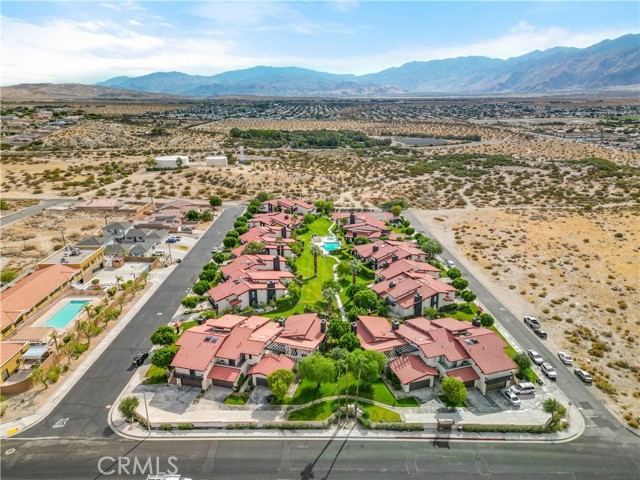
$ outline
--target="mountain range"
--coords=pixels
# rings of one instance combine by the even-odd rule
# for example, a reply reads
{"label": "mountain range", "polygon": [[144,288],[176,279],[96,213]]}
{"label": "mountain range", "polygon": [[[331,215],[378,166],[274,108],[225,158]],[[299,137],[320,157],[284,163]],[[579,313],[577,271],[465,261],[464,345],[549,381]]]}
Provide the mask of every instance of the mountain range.
{"label": "mountain range", "polygon": [[356,96],[388,96],[434,94],[523,94],[596,92],[640,86],[640,34],[628,34],[612,40],[606,40],[586,48],[557,47],[541,51],[537,50],[524,55],[504,60],[479,56],[460,57],[440,60],[411,62],[374,73],[362,75],[326,73],[298,67],[278,67],[262,66],[226,72],[211,76],[193,75],[177,72],[158,72],[138,77],[120,76],[93,85],[69,84],[25,84],[2,88],[2,97],[15,93],[23,96],[48,91],[60,97],[143,98],[167,95],[202,98],[220,96],[239,96],[243,95],[272,97],[315,96],[335,97]]}

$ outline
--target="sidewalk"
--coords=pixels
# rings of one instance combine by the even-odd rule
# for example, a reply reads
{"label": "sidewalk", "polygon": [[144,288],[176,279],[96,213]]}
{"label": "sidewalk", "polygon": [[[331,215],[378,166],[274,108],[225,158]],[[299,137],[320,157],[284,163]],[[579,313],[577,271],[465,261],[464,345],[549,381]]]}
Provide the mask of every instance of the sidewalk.
{"label": "sidewalk", "polygon": [[119,334],[142,308],[177,265],[173,265],[167,268],[154,270],[150,276],[148,281],[151,285],[130,309],[117,323],[99,344],[88,352],[79,365],[60,387],[37,412],[31,415],[8,421],[2,423],[2,430],[0,434],[0,438],[5,438],[27,429],[40,421],[50,414],[57,405],[73,387]]}

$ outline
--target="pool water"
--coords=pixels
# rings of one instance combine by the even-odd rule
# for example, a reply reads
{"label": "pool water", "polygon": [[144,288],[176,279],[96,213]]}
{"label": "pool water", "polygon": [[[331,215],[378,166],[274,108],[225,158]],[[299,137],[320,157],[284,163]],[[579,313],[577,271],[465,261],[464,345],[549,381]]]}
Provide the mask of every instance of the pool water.
{"label": "pool water", "polygon": [[326,242],[321,246],[328,252],[330,252],[341,248],[341,243],[336,241],[337,242]]}
{"label": "pool water", "polygon": [[43,325],[60,329],[61,329],[66,327],[71,321],[75,319],[82,310],[84,306],[90,303],[88,300],[72,300],[63,307],[50,319]]}

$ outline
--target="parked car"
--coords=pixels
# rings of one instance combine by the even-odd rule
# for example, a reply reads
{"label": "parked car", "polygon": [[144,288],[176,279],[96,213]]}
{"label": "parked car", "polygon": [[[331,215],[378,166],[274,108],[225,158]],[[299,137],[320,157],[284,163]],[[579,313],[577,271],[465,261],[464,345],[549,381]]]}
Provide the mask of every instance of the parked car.
{"label": "parked car", "polygon": [[190,232],[192,232],[193,231],[193,227],[187,226],[183,226],[182,228],[181,226],[181,231]]}
{"label": "parked car", "polygon": [[559,358],[565,365],[571,365],[573,364],[572,357],[568,353],[561,351],[557,353]]}
{"label": "parked car", "polygon": [[218,253],[220,250],[220,248],[218,247],[214,247],[211,252],[214,253]]}
{"label": "parked car", "polygon": [[175,238],[168,238],[166,241],[166,243],[177,243],[177,239]]}
{"label": "parked car", "polygon": [[481,326],[481,322],[478,316],[475,316],[472,321],[472,325],[475,327],[479,327]]}
{"label": "parked car", "polygon": [[181,263],[182,260],[179,258],[175,260],[177,264]]}
{"label": "parked car", "polygon": [[547,364],[546,362],[541,365],[541,369],[544,374],[550,379],[554,380],[557,378],[557,374],[553,367],[548,363]]}
{"label": "parked car", "polygon": [[528,354],[532,360],[536,365],[540,365],[544,363],[543,359],[537,351],[533,350],[528,350]]}
{"label": "parked car", "polygon": [[547,333],[543,330],[539,328],[535,329],[534,328],[534,332],[539,338],[543,339],[546,339],[547,337]]}
{"label": "parked car", "polygon": [[153,254],[153,256],[165,256],[168,254],[165,251],[161,250],[156,250]]}
{"label": "parked car", "polygon": [[510,387],[509,390],[517,395],[534,394],[535,390],[535,386],[529,382],[521,382],[517,384]]}
{"label": "parked car", "polygon": [[574,371],[575,375],[581,380],[585,383],[590,384],[594,381],[591,375],[586,371],[582,369],[578,368],[577,367]]}
{"label": "parked car", "polygon": [[134,356],[133,362],[133,366],[136,368],[142,365],[149,355],[148,353],[139,353]]}
{"label": "parked car", "polygon": [[537,329],[541,328],[541,326],[535,317],[527,316],[524,317],[524,322],[533,329]]}
{"label": "parked car", "polygon": [[501,390],[502,395],[506,398],[513,407],[519,407],[521,403],[521,402],[519,398],[514,392],[509,389],[506,388]]}
{"label": "parked car", "polygon": [[451,268],[455,267],[455,263],[451,260],[446,260],[446,262],[447,266]]}

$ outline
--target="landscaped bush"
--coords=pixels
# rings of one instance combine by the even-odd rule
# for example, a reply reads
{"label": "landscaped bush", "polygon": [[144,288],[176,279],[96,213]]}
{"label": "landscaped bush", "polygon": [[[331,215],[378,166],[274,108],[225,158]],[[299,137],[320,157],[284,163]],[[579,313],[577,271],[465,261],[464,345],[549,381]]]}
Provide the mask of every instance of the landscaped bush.
{"label": "landscaped bush", "polygon": [[378,430],[403,431],[423,431],[424,429],[423,424],[418,424],[404,423],[406,424],[398,423],[381,423],[371,428]]}
{"label": "landscaped bush", "polygon": [[178,429],[181,430],[190,430],[194,429],[194,425],[190,423],[182,423],[178,425]]}
{"label": "landscaped bush", "polygon": [[268,429],[295,430],[302,430],[323,429],[328,427],[324,425],[318,425],[307,423],[278,423],[276,424],[266,424],[261,428]]}
{"label": "landscaped bush", "polygon": [[361,267],[360,275],[364,277],[365,279],[370,280],[374,280],[375,278],[375,271],[365,266]]}
{"label": "landscaped bush", "polygon": [[510,433],[508,432],[517,433],[532,433],[536,434],[549,433],[552,431],[549,427],[536,425],[495,425],[473,424],[466,424],[462,426],[462,430],[468,432],[489,432]]}
{"label": "landscaped bush", "polygon": [[161,424],[160,427],[161,430],[170,431],[174,430],[173,429],[173,426],[169,424]]}
{"label": "landscaped bush", "polygon": [[236,430],[251,429],[255,429],[257,428],[257,424],[253,423],[237,423],[233,424],[227,424],[225,428],[228,430]]}
{"label": "landscaped bush", "polygon": [[192,309],[196,307],[200,301],[200,297],[198,296],[187,296],[187,297],[182,298],[181,303],[184,307]]}

